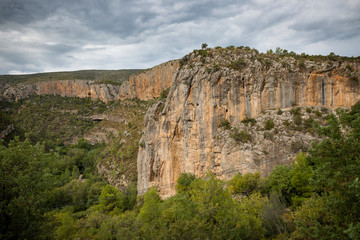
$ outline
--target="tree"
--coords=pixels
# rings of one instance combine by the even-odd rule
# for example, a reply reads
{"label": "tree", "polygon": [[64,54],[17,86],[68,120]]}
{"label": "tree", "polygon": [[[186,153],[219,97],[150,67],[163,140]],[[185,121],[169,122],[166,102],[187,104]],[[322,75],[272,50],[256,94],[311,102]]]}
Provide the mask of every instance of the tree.
{"label": "tree", "polygon": [[126,196],[115,187],[108,185],[106,185],[102,190],[102,191],[99,197],[100,205],[100,207],[103,211],[108,212],[114,211],[117,212],[121,212],[125,209],[126,197]]}
{"label": "tree", "polygon": [[294,207],[299,206],[300,206],[304,198],[310,197],[312,194],[313,187],[310,185],[310,181],[314,174],[311,166],[309,166],[305,153],[299,153],[296,158],[296,162],[294,163],[290,172],[291,178],[291,184],[295,191],[293,196],[292,197],[292,202]]}
{"label": "tree", "polygon": [[56,161],[57,155],[50,153],[45,153],[44,146],[40,144],[32,145],[28,138],[23,142],[17,138],[10,142],[8,147],[3,146],[1,140],[0,143],[0,228],[0,233],[3,238],[17,238],[21,239],[30,238],[34,238],[39,234],[40,226],[43,220],[43,216],[47,195],[47,191],[59,183],[59,179],[56,178],[54,174],[57,170]]}
{"label": "tree", "polygon": [[208,46],[208,44],[207,43],[203,43],[201,46],[202,49],[206,49]]}

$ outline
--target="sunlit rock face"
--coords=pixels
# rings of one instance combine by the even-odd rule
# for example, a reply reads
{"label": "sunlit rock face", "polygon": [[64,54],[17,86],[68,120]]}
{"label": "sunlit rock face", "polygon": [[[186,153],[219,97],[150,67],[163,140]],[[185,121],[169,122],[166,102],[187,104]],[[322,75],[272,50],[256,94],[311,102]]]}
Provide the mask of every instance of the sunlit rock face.
{"label": "sunlit rock face", "polygon": [[[355,62],[297,60],[293,57],[271,58],[260,54],[252,50],[227,51],[226,49],[218,50],[213,49],[204,54],[195,52],[187,56],[185,64],[174,74],[170,92],[165,102],[160,102],[151,107],[147,113],[137,161],[138,167],[138,190],[141,195],[151,186],[157,186],[162,197],[168,197],[175,193],[176,180],[182,172],[188,172],[200,176],[209,171],[214,172],[219,178],[228,179],[238,172],[242,173],[260,171],[262,175],[268,175],[275,166],[281,164],[288,164],[294,159],[295,153],[291,143],[302,141],[307,146],[317,137],[307,132],[291,132],[284,128],[283,122],[292,118],[289,109],[293,106],[335,109],[339,107],[350,107],[360,99],[359,82],[359,64]],[[253,137],[251,142],[237,143],[230,136],[234,131],[234,127],[245,130]],[[264,123],[267,118],[274,119],[276,127],[270,131],[274,135],[270,140],[264,137]],[[246,118],[256,118],[257,122],[255,126],[247,127],[240,121]],[[220,122],[226,119],[233,128],[227,131],[219,127]],[[274,112],[279,108],[284,109],[284,115],[278,115]],[[305,114],[301,117],[305,120],[309,116]]]}
{"label": "sunlit rock face", "polygon": [[14,85],[7,84],[0,87],[1,99],[14,101],[28,97],[32,95],[58,95],[68,97],[74,97],[98,99],[104,102],[108,102],[112,100],[120,100],[136,98],[142,100],[147,100],[159,97],[162,90],[169,88],[171,84],[172,76],[176,71],[179,65],[177,61],[169,61],[134,75],[130,76],[129,81],[124,82],[122,85],[102,84],[97,83],[91,80],[70,80],[48,81],[44,81],[26,84],[27,83],[22,83]]}

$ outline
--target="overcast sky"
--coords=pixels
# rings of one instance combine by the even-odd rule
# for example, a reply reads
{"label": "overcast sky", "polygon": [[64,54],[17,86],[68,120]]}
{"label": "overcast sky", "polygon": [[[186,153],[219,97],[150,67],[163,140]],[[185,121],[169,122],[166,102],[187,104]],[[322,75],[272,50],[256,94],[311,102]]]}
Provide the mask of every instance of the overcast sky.
{"label": "overcast sky", "polygon": [[222,46],[249,46],[263,52],[271,48],[281,47],[298,53],[319,54],[327,55],[331,52],[346,56],[360,56],[360,0],[205,0],[179,0],[175,1],[165,0],[0,0],[0,74],[11,74],[89,69],[115,69],[148,68],[169,60],[180,58],[194,49],[199,49],[202,43],[207,43],[209,47]]}

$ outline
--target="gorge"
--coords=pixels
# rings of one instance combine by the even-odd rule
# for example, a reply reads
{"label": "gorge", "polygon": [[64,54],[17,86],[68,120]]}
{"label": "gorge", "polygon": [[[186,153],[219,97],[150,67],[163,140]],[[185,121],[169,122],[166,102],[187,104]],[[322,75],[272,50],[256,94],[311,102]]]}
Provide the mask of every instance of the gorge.
{"label": "gorge", "polygon": [[[176,182],[181,173],[186,172],[201,176],[209,171],[215,173],[219,178],[228,179],[238,172],[245,173],[258,171],[266,177],[278,164],[289,164],[295,159],[296,151],[305,149],[312,142],[317,140],[318,136],[300,124],[297,126],[292,110],[296,108],[302,108],[298,121],[305,122],[313,118],[315,113],[333,111],[338,108],[349,108],[360,99],[359,81],[360,77],[360,65],[358,60],[331,56],[306,56],[286,54],[265,54],[246,47],[219,48],[195,50],[180,60],[170,61],[130,76],[129,80],[117,85],[95,82],[91,80],[59,80],[1,85],[0,90],[2,99],[14,101],[33,95],[45,95],[49,94],[65,96],[98,99],[105,102],[116,100],[133,99],[148,100],[158,98],[164,90],[169,89],[167,98],[158,101],[147,111],[137,158],[137,175],[138,193],[143,195],[151,186],[156,186],[161,197],[165,198],[174,194]],[[264,127],[270,119],[275,125],[270,129]],[[319,123],[326,124],[326,120],[318,118]],[[240,139],[246,135],[250,139]]]}

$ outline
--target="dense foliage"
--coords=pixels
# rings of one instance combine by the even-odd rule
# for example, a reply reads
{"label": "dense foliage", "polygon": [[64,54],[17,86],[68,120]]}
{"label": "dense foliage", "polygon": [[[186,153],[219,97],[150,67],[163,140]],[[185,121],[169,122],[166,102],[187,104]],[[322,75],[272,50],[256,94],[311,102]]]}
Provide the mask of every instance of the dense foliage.
{"label": "dense foliage", "polygon": [[182,174],[178,180],[176,195],[164,200],[160,198],[155,188],[151,188],[142,196],[137,196],[136,184],[130,184],[121,191],[100,178],[96,172],[96,160],[105,147],[98,145],[91,145],[82,138],[75,144],[65,147],[46,150],[44,144],[32,142],[28,139],[22,141],[17,138],[5,145],[0,146],[0,181],[1,187],[0,238],[7,239],[206,239],[360,239],[360,103],[349,110],[338,110],[336,114],[328,114],[325,126],[318,129],[324,140],[313,145],[307,153],[298,154],[295,162],[290,166],[277,166],[268,178],[261,178],[259,173],[238,174],[228,181],[220,180],[210,173],[198,178],[190,174]]}

